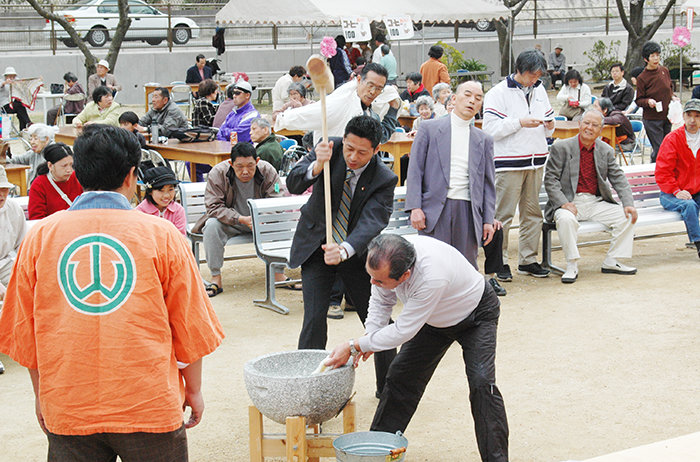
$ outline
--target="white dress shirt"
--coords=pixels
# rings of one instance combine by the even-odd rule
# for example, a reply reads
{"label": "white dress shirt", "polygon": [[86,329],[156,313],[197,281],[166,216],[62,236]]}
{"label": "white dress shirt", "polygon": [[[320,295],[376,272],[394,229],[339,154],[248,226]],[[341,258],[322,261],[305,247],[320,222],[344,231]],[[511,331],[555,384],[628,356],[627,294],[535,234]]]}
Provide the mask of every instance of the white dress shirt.
{"label": "white dress shirt", "polygon": [[[439,328],[452,327],[467,318],[478,305],[484,292],[485,280],[458,250],[448,244],[427,236],[410,236],[409,241],[415,246],[417,257],[414,267],[408,279],[392,290],[385,289],[373,285],[365,324],[366,335],[360,338],[358,343],[362,352],[388,350],[399,346],[413,338],[425,324]],[[397,298],[404,304],[404,308],[394,323],[388,323]]]}

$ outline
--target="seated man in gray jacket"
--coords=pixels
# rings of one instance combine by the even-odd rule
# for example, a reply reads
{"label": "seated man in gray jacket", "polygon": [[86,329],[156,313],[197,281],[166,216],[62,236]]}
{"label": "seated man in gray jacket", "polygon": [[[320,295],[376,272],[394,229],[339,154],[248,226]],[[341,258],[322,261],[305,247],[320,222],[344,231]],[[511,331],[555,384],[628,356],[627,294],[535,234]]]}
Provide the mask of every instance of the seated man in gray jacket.
{"label": "seated man in gray jacket", "polygon": [[152,101],[152,109],[147,112],[139,121],[139,131],[146,132],[150,132],[150,129],[153,124],[159,124],[159,136],[169,136],[173,130],[184,130],[189,128],[189,123],[185,115],[170,98],[170,93],[168,89],[163,87],[158,87],[151,93]]}
{"label": "seated man in gray jacket", "polygon": [[192,233],[203,233],[203,244],[205,249],[207,262],[211,275],[211,282],[206,289],[210,297],[216,296],[223,291],[221,271],[224,259],[224,248],[229,238],[246,233],[251,233],[252,225],[252,217],[247,201],[252,198],[281,197],[280,179],[275,168],[269,163],[258,158],[254,147],[248,143],[236,143],[231,150],[231,159],[221,162],[212,168],[209,173],[205,190],[205,200],[206,214],[197,221],[192,229]]}
{"label": "seated man in gray jacket", "polygon": [[[608,227],[612,235],[611,244],[601,268],[601,272],[628,275],[636,274],[636,268],[622,264],[616,259],[632,257],[634,233],[633,227],[638,217],[628,180],[616,160],[614,150],[599,138],[603,125],[603,113],[592,107],[585,111],[579,123],[580,129],[578,136],[558,141],[552,145],[550,156],[545,168],[544,183],[548,198],[545,210],[545,220],[554,221],[567,262],[567,268],[561,279],[562,283],[574,283],[578,276],[577,262],[580,257],[577,246],[577,234],[580,221],[589,220],[601,223]],[[613,198],[608,181],[617,192],[621,205]]]}

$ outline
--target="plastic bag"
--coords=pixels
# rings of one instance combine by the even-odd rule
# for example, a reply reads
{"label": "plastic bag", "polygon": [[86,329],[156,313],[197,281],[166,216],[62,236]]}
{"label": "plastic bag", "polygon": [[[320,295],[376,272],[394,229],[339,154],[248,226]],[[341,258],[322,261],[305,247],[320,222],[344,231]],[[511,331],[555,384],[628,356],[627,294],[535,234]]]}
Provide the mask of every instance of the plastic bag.
{"label": "plastic bag", "polygon": [[669,105],[668,120],[674,125],[683,124],[683,115],[682,117],[683,112],[682,107],[680,101],[672,100]]}

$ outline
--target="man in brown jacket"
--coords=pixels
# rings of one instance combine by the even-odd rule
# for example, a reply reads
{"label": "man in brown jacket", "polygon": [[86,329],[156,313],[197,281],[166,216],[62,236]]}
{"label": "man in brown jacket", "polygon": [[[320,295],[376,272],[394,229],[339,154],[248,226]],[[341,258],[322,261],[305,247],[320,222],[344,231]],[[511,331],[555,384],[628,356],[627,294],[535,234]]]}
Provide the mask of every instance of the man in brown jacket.
{"label": "man in brown jacket", "polygon": [[203,232],[203,241],[207,262],[211,275],[211,283],[207,285],[207,292],[210,297],[217,295],[223,291],[221,274],[224,258],[224,248],[229,238],[245,233],[251,233],[252,219],[247,203],[248,199],[281,196],[280,179],[275,168],[269,163],[258,158],[254,147],[246,142],[233,145],[231,152],[231,159],[218,164],[209,172],[205,192],[205,200],[206,214],[198,220],[193,229],[195,233]]}

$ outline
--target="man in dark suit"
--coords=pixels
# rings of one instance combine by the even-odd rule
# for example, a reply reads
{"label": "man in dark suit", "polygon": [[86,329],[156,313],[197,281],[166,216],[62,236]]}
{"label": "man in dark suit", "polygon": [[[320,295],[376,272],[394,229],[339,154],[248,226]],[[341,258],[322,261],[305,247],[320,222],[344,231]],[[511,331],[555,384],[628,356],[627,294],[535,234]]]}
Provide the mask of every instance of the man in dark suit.
{"label": "man in dark suit", "polygon": [[[302,206],[300,218],[291,248],[289,265],[292,269],[301,265],[303,286],[304,318],[298,345],[300,349],[325,349],[327,339],[327,325],[326,318],[331,290],[337,274],[341,278],[363,324],[367,315],[370,292],[370,279],[365,269],[367,244],[386,227],[393,209],[393,192],[398,177],[378,159],[377,153],[382,133],[381,123],[373,118],[365,115],[352,118],[346,126],[343,138],[330,138],[329,142],[319,142],[313,151],[299,161],[288,175],[286,185],[291,194],[300,194],[313,185],[313,191],[306,205]],[[333,221],[333,242],[326,242],[323,163],[330,160],[331,182],[331,205]],[[388,367],[396,353],[394,349],[375,354],[375,367],[377,378],[377,392],[381,392]]]}
{"label": "man in dark suit", "polygon": [[[422,234],[436,238],[457,248],[476,269],[479,244],[484,244],[487,257],[485,272],[491,274],[498,272],[502,264],[502,231],[499,223],[495,221],[495,169],[493,159],[493,138],[469,123],[482,106],[483,92],[480,82],[468,81],[459,85],[456,92],[454,109],[449,116],[424,122],[419,129],[412,147],[407,180],[406,208],[411,210],[411,224]],[[506,291],[500,285],[495,278],[490,278],[490,283],[498,295],[505,295]],[[497,242],[493,242],[498,227]]]}
{"label": "man in dark suit", "polygon": [[[638,217],[628,180],[616,160],[615,153],[611,147],[599,139],[604,123],[602,113],[591,107],[585,111],[580,122],[579,136],[556,141],[552,146],[549,159],[545,167],[544,184],[549,199],[545,207],[545,220],[555,222],[561,245],[567,261],[567,268],[561,279],[563,283],[572,283],[577,280],[578,272],[577,262],[580,257],[576,241],[580,221],[589,220],[599,222],[608,227],[612,235],[611,244],[601,268],[601,272],[629,275],[635,274],[637,269],[618,262],[616,258],[631,258],[633,249],[634,225]],[[615,201],[608,183],[615,189],[622,205]]]}
{"label": "man in dark suit", "polygon": [[191,67],[187,70],[186,78],[185,82],[188,84],[195,83],[199,83],[204,80],[212,78],[212,71],[210,67],[206,65],[206,58],[203,54],[196,55],[196,64]]}

